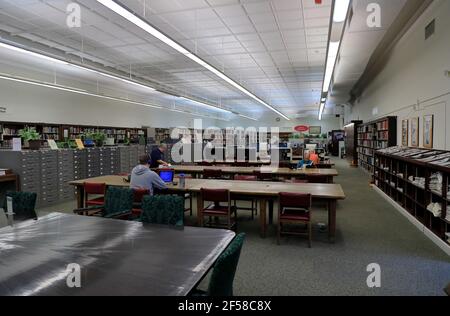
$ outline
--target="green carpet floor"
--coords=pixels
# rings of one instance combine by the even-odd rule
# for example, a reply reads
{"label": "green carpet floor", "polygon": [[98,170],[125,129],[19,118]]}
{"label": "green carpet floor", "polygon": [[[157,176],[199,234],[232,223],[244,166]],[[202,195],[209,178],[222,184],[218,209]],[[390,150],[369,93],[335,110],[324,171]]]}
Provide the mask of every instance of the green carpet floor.
{"label": "green carpet floor", "polygon": [[[369,186],[367,174],[358,169],[348,167],[347,161],[336,160],[336,167],[341,175],[334,180],[343,186],[347,199],[338,203],[336,244],[328,243],[326,233],[321,233],[315,226],[313,241],[313,249],[308,249],[306,240],[299,237],[283,238],[281,246],[277,246],[275,226],[270,227],[266,240],[259,237],[259,225],[258,218],[252,221],[245,210],[240,213],[238,230],[247,234],[235,279],[234,288],[235,295],[263,296],[290,295],[444,295],[443,289],[450,281],[450,258],[440,249],[415,228],[412,224],[380,196]],[[367,287],[366,280],[369,274],[366,269],[371,262],[381,265],[381,288],[371,289]],[[40,215],[53,211],[71,212],[76,204],[72,201],[39,211]],[[324,205],[314,205],[314,223],[326,223],[327,217]],[[207,288],[208,277],[202,282],[201,287]],[[2,213],[0,225],[5,225],[5,220]],[[194,221],[194,217],[186,219],[188,223]]]}

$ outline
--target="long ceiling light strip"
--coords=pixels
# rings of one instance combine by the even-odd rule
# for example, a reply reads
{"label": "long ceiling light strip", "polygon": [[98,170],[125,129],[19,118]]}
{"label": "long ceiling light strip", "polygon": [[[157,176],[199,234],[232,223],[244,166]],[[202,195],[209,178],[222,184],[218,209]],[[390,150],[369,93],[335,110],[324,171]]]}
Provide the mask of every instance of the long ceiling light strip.
{"label": "long ceiling light strip", "polygon": [[322,119],[323,113],[325,108],[325,104],[324,102],[320,104],[319,115],[319,121],[323,120]]}
{"label": "long ceiling light strip", "polygon": [[[328,93],[331,86],[331,83],[336,66],[338,56],[341,44],[341,40],[337,41],[329,41],[328,47],[326,63],[324,79],[322,91],[327,96],[321,99],[319,111],[319,120],[322,120],[323,113],[326,105],[326,101],[328,97]],[[335,0],[333,8],[333,23],[341,23],[345,21],[347,17],[350,6],[350,0]],[[333,24],[330,29],[330,33],[332,30]]]}
{"label": "long ceiling light strip", "polygon": [[245,115],[239,114],[237,115],[243,118],[255,121],[259,121],[256,119]]}
{"label": "long ceiling light strip", "polygon": [[225,109],[221,108],[205,103],[183,97],[179,97],[179,99],[187,101],[195,104],[206,108],[218,110],[227,113],[231,114],[234,113],[230,111]]}
{"label": "long ceiling light strip", "polygon": [[49,61],[60,64],[68,65],[69,66],[93,73],[112,79],[117,80],[143,88],[153,91],[157,90],[151,87],[119,76],[113,75],[103,72],[86,67],[68,62],[52,57],[41,54],[25,49],[12,45],[0,42],[0,47],[4,48],[18,52]]}
{"label": "long ceiling light strip", "polygon": [[0,74],[0,79],[16,82],[23,83],[36,86],[44,87],[58,90],[68,92],[89,96],[110,100],[114,101],[121,102],[148,107],[175,112],[178,112],[195,116],[199,116],[219,120],[228,121],[228,120],[221,118],[209,116],[198,114],[191,112],[173,109],[147,103],[136,101],[115,97],[104,95],[92,93],[85,90],[81,90],[63,86],[57,85],[20,78],[8,76]]}
{"label": "long ceiling light strip", "polygon": [[176,42],[164,34],[117,3],[112,0],[98,0],[96,1],[113,11],[127,20],[153,36],[171,47],[180,53],[184,55],[211,72],[256,101],[289,121],[290,119],[285,115],[261,99],[220,71],[197,56],[193,54]]}
{"label": "long ceiling light strip", "polygon": [[[0,47],[31,56],[45,60],[55,63],[69,66],[86,71],[112,79],[121,81],[122,82],[150,90],[150,91],[154,92],[157,90],[151,87],[128,79],[103,72],[90,68],[68,62],[52,57],[38,53],[22,48],[12,45],[6,43],[0,42]],[[197,101],[187,98],[183,98],[191,102],[199,103],[210,108],[214,110],[230,112],[224,109],[211,105],[201,103]],[[191,112],[185,112],[189,114]]]}

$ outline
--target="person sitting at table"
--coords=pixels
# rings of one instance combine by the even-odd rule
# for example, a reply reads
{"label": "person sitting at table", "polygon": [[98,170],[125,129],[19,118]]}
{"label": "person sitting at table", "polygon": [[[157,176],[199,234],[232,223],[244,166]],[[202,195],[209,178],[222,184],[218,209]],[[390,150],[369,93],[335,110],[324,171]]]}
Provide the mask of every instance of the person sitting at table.
{"label": "person sitting at table", "polygon": [[320,161],[319,156],[315,151],[311,151],[313,152],[310,152],[310,159],[313,163],[313,165],[315,165],[319,164]]}
{"label": "person sitting at table", "polygon": [[297,167],[298,169],[302,169],[305,165],[307,167],[311,167],[315,164],[314,163],[310,158],[310,153],[309,151],[305,151],[304,154],[304,158],[298,163]]}
{"label": "person sitting at table", "polygon": [[149,190],[151,196],[152,195],[154,188],[159,189],[167,189],[166,185],[159,175],[150,169],[149,159],[148,155],[144,155],[139,158],[139,165],[135,167],[132,171],[131,175],[130,186],[133,189],[145,189]]}
{"label": "person sitting at table", "polygon": [[167,149],[167,145],[166,144],[162,144],[157,148],[153,149],[150,156],[151,159],[150,164],[150,168],[157,168],[161,165],[165,166],[169,166],[169,163],[165,162],[164,159],[164,153]]}

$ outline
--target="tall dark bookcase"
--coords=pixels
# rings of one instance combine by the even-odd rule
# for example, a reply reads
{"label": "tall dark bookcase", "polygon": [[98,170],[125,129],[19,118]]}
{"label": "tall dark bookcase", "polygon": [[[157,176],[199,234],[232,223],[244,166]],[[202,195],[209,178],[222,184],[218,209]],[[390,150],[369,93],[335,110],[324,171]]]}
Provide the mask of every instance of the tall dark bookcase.
{"label": "tall dark bookcase", "polygon": [[364,122],[362,121],[352,121],[352,122],[344,127],[345,135],[345,143],[346,157],[349,162],[351,166],[358,166],[358,154],[357,150],[358,138],[357,140],[358,132],[358,127]]}
{"label": "tall dark bookcase", "polygon": [[397,145],[397,117],[386,117],[381,119],[367,123],[358,126],[357,139],[358,165],[373,175],[374,169],[375,151]]}

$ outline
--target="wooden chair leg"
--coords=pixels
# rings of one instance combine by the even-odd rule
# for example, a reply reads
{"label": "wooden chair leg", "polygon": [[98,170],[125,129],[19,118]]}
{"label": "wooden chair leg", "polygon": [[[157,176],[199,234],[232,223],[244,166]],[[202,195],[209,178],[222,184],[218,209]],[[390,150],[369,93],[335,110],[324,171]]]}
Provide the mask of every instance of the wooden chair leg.
{"label": "wooden chair leg", "polygon": [[189,202],[190,208],[190,216],[194,215],[193,214],[193,203],[192,194],[190,194]]}

